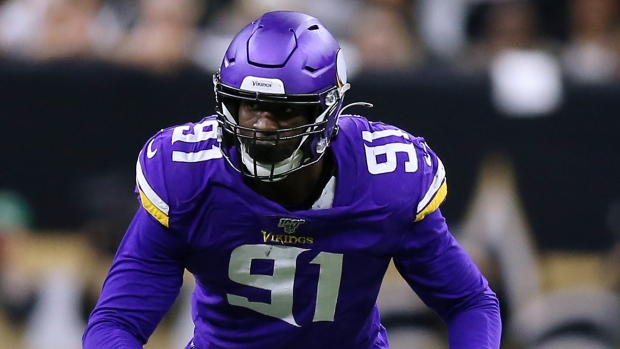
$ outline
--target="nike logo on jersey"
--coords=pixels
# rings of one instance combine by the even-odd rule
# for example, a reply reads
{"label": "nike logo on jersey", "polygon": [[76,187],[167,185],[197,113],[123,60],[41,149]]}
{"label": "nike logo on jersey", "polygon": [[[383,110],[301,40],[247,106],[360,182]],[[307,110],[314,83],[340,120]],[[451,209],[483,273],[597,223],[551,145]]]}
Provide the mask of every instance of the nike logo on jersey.
{"label": "nike logo on jersey", "polygon": [[147,147],[147,156],[149,159],[154,157],[156,154],[158,150],[159,149],[154,149],[153,151],[152,147],[154,140],[154,139],[150,141]]}

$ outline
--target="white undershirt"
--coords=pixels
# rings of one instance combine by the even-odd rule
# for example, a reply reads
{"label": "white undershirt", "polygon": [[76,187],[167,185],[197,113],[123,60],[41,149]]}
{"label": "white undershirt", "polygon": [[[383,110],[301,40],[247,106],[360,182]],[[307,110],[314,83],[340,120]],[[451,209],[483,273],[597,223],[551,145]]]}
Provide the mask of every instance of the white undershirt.
{"label": "white undershirt", "polygon": [[328,209],[333,207],[333,204],[335,192],[336,179],[335,176],[332,176],[322,191],[321,195],[315,202],[310,209],[315,210]]}

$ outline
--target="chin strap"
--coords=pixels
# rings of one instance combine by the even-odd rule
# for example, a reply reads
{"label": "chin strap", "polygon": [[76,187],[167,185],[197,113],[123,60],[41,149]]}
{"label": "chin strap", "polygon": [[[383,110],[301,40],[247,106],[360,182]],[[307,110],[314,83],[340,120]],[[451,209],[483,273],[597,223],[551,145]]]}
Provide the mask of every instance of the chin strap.
{"label": "chin strap", "polygon": [[350,107],[357,106],[357,105],[367,107],[373,107],[374,105],[370,103],[366,102],[354,102],[343,107],[340,111],[339,115],[343,115],[341,114],[345,111],[344,110]]}

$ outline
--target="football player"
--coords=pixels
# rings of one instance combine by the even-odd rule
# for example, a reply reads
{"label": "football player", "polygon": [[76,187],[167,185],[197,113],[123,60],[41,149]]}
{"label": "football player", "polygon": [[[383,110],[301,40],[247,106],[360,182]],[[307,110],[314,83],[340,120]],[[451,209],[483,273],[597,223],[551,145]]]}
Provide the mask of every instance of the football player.
{"label": "football player", "polygon": [[193,274],[197,283],[192,298],[194,334],[185,348],[207,349],[214,348],[325,348],[354,349],[389,348],[388,337],[375,302],[385,273],[391,261],[420,298],[447,323],[450,349],[498,349],[501,327],[497,298],[480,272],[449,232],[439,208],[447,193],[445,168],[424,140],[395,127],[358,116],[343,114],[343,99],[348,88],[345,62],[339,45],[319,20],[299,12],[279,11],[267,13],[241,30],[232,41],[214,80],[217,115],[160,131],[146,143],[137,160],[137,191],[141,205],[117,253],[83,337],[84,349],[119,349],[142,348],[178,296],[185,269]]}

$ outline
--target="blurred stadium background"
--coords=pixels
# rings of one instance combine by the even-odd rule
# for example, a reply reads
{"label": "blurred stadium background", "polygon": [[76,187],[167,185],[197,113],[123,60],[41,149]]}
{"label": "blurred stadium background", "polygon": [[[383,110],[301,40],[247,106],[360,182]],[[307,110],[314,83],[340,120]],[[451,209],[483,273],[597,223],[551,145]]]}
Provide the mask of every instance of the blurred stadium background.
{"label": "blurred stadium background", "polygon": [[[504,327],[503,349],[620,349],[620,93],[620,3],[614,0],[129,0],[0,0],[0,348],[80,349],[80,336],[116,247],[137,206],[134,190],[133,170],[138,151],[149,136],[161,128],[199,119],[214,112],[212,77],[231,38],[246,23],[273,8],[301,10],[319,17],[342,42],[352,87],[346,100],[372,102],[375,108],[351,110],[375,120],[395,124],[416,135],[422,135],[443,160],[448,172],[449,196],[442,209],[457,239],[467,248],[498,293],[502,304]],[[420,302],[390,269],[379,301],[394,348],[446,349],[443,325]],[[187,277],[187,287],[146,348],[182,348],[192,333],[186,306],[192,279]]]}

